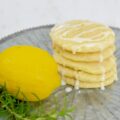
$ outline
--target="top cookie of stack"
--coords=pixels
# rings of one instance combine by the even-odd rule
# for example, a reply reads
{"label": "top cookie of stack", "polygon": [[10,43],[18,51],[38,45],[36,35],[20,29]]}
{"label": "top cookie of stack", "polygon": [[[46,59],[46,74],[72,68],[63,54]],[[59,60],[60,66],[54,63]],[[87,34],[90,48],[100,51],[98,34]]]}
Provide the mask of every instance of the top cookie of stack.
{"label": "top cookie of stack", "polygon": [[108,27],[104,25],[97,23],[89,21],[85,21],[76,20],[72,21],[66,22],[60,25],[57,25],[52,29],[50,34],[53,42],[53,44],[57,45],[62,48],[69,51],[72,51],[73,53],[80,52],[84,53],[89,52],[95,52],[102,51],[110,46],[114,44],[115,39],[115,35],[113,31]]}
{"label": "top cookie of stack", "polygon": [[[116,64],[114,55],[115,47],[114,43],[115,41],[115,35],[113,31],[108,27],[104,25],[89,21],[75,20],[73,21],[69,21],[59,25],[57,25],[53,28],[52,29],[50,35],[51,36],[54,50],[54,57],[59,66],[59,71],[64,78],[67,83],[70,84],[74,85],[77,83],[79,87],[86,88],[94,88],[99,87],[103,87],[112,83],[116,78]],[[111,72],[111,77],[110,75]]]}

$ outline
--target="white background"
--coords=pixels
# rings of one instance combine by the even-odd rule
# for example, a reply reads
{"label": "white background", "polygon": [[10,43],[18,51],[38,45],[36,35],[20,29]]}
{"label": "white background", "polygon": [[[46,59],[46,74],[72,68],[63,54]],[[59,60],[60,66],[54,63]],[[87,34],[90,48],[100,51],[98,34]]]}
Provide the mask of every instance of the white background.
{"label": "white background", "polygon": [[48,24],[58,23],[66,20],[77,19],[89,19],[95,21],[101,22],[102,23],[120,28],[120,0],[0,0],[0,38],[5,36],[6,35],[13,33],[22,29],[23,29],[36,26]]}

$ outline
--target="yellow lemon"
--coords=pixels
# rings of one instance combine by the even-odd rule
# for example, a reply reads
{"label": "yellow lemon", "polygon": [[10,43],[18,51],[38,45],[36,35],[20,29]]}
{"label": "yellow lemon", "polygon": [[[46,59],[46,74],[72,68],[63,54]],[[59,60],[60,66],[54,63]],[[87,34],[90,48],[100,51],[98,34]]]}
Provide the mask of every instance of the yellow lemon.
{"label": "yellow lemon", "polygon": [[37,101],[39,97],[39,99],[44,99],[48,97],[56,88],[60,86],[60,80],[59,76],[57,72],[57,66],[52,56],[46,51],[42,49],[36,47],[30,46],[13,46],[9,48],[8,48],[1,53],[0,56],[0,84],[6,84],[6,87],[9,92],[13,95],[15,96],[18,92],[18,99],[25,100],[33,101]]}

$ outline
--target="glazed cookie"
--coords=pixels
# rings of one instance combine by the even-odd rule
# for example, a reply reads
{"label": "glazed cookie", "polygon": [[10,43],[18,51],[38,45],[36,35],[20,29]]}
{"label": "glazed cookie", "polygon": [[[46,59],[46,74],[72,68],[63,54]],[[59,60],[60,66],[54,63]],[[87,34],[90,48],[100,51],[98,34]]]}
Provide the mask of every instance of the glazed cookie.
{"label": "glazed cookie", "polygon": [[117,77],[116,66],[114,65],[112,69],[109,71],[103,74],[96,74],[98,75],[88,73],[86,72],[80,71],[76,71],[70,68],[66,67],[63,66],[59,64],[58,66],[58,70],[61,76],[64,77],[64,76],[75,79],[80,80],[82,82],[100,82],[100,81],[108,79],[114,75]]}
{"label": "glazed cookie", "polygon": [[72,20],[74,21],[69,21],[62,24],[57,25],[54,27],[52,29],[50,33],[51,38],[53,43],[54,44],[62,48],[62,49],[70,51],[74,53],[75,54],[76,52],[80,52],[84,53],[89,52],[95,52],[102,51],[110,46],[114,44],[115,40],[115,35],[113,31],[108,27],[104,25],[97,23],[89,21],[81,20]]}
{"label": "glazed cookie", "polygon": [[116,66],[116,61],[114,56],[112,56],[102,62],[75,62],[71,60],[67,59],[63,57],[59,54],[56,52],[54,52],[54,56],[53,54],[55,60],[56,60],[57,63],[63,65],[63,66],[71,68],[75,70],[79,70],[93,74],[102,74],[106,72],[111,70],[112,69],[115,64]]}
{"label": "glazed cookie", "polygon": [[[79,81],[79,84],[78,81],[75,80],[75,79],[72,78],[69,78],[69,77],[64,77],[64,79],[66,81],[67,84],[74,86],[77,88],[79,87],[79,88],[103,88],[105,86],[112,84],[115,81],[115,76],[110,77],[110,78],[106,79],[105,81],[102,81],[102,82],[93,82],[91,83],[91,82],[83,82],[83,81]],[[76,82],[78,83],[76,84]],[[76,86],[77,85],[77,86]]]}
{"label": "glazed cookie", "polygon": [[68,59],[75,61],[79,61],[90,62],[97,61],[101,62],[111,56],[112,56],[115,51],[115,49],[116,49],[114,45],[113,45],[109,47],[105,49],[105,50],[101,52],[87,53],[80,53],[72,54],[70,51],[64,50],[58,46],[54,46],[54,50],[62,56]]}
{"label": "glazed cookie", "polygon": [[117,77],[116,59],[114,55],[115,49],[116,51],[115,42],[115,35],[113,31],[108,27],[104,25],[97,23],[89,21],[81,20],[72,20],[74,21],[69,21],[62,24],[56,25],[52,29],[50,33],[51,38],[54,52],[53,55],[55,60],[58,64],[58,71],[61,75],[62,79],[62,82],[66,81],[68,84],[76,86],[76,83],[79,87],[84,88],[97,88],[99,87],[104,88],[104,86],[111,84]]}

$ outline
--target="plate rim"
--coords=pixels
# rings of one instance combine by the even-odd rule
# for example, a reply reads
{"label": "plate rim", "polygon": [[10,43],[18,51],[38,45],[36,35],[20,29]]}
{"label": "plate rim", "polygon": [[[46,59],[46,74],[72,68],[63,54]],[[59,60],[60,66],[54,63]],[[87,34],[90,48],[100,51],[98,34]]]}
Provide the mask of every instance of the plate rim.
{"label": "plate rim", "polygon": [[46,25],[41,25],[36,27],[32,27],[19,30],[11,34],[9,34],[1,38],[0,39],[0,44],[1,44],[16,36],[17,36],[25,32],[26,32],[39,29],[49,27],[53,27],[55,25],[53,24],[50,24]]}

